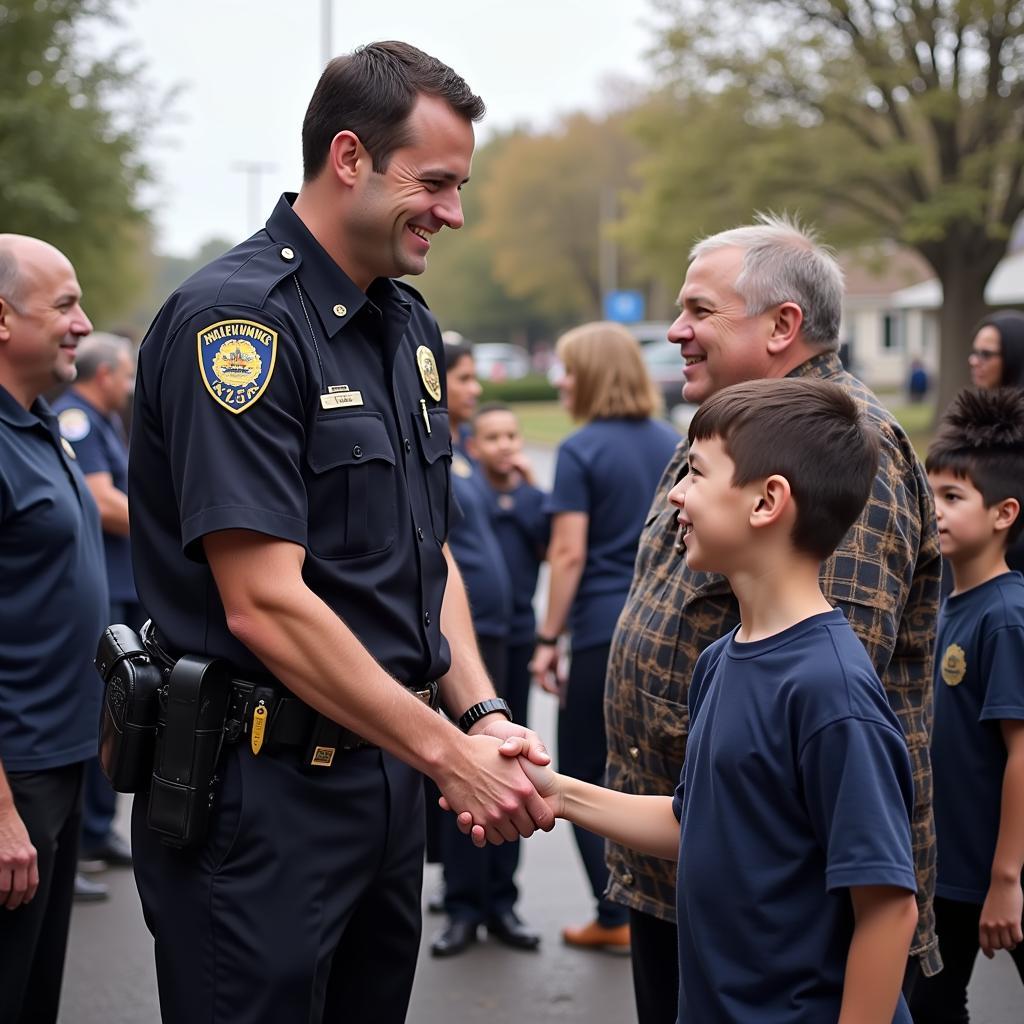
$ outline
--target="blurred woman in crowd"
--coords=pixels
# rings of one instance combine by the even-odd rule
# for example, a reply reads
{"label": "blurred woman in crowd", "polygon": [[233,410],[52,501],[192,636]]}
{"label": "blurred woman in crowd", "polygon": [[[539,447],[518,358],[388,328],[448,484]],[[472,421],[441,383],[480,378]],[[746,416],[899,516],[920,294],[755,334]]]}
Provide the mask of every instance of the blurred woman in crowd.
{"label": "blurred woman in crowd", "polygon": [[[564,370],[559,386],[563,405],[582,427],[563,441],[557,452],[554,486],[546,507],[552,515],[547,602],[531,667],[536,682],[561,698],[558,731],[559,768],[564,773],[596,784],[603,781],[606,756],[603,704],[605,675],[612,634],[629,589],[640,534],[663,471],[679,440],[675,430],[655,417],[661,400],[648,374],[635,337],[621,325],[599,321],[573,329],[560,338],[556,351]],[[603,898],[607,882],[603,839],[574,826],[575,835],[596,904],[596,918],[587,925],[563,929],[563,940],[573,946],[627,951],[629,946],[628,911]],[[570,639],[571,655],[567,678],[563,672],[558,643],[563,633]]]}
{"label": "blurred woman in crowd", "polygon": [[983,318],[977,325],[968,360],[974,386],[987,389],[1003,386],[1024,386],[1024,312],[1009,310],[991,314]]}

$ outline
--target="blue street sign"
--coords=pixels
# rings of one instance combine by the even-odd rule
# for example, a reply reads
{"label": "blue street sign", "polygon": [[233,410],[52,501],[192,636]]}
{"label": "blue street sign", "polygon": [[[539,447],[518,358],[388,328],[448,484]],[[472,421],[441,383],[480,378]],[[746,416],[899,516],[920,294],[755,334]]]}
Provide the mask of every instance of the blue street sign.
{"label": "blue street sign", "polygon": [[604,315],[607,320],[623,323],[635,323],[644,319],[644,297],[640,291],[632,290],[619,290],[606,293],[604,297]]}

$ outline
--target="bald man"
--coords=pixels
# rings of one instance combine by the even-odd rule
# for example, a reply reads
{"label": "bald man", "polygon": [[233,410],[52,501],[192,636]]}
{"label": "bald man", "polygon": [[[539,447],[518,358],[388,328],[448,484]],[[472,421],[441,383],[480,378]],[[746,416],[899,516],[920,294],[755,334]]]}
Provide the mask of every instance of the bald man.
{"label": "bald man", "polygon": [[62,439],[56,417],[41,395],[56,384],[74,381],[77,343],[93,329],[81,305],[81,291],[72,265],[61,252],[37,238],[0,234],[0,1020],[7,1024],[56,1022],[77,857],[84,762],[96,755],[101,687],[92,662],[107,610],[108,598],[99,513],[69,444]]}

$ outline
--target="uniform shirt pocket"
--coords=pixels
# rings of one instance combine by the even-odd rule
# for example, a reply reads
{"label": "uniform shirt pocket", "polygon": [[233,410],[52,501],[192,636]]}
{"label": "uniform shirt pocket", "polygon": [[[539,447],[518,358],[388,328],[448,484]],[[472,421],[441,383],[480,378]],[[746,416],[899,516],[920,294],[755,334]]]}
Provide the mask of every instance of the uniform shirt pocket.
{"label": "uniform shirt pocket", "polygon": [[382,551],[394,544],[397,521],[397,488],[394,450],[381,415],[372,410],[316,419],[307,445],[306,458],[310,469],[308,543],[312,554],[325,558],[357,557]]}
{"label": "uniform shirt pocket", "polygon": [[451,485],[450,478],[452,455],[449,414],[445,408],[433,408],[428,410],[430,429],[429,434],[421,413],[414,413],[415,430],[425,465],[424,469],[433,531],[436,539],[443,543],[447,538],[449,522],[451,497],[450,493]]}

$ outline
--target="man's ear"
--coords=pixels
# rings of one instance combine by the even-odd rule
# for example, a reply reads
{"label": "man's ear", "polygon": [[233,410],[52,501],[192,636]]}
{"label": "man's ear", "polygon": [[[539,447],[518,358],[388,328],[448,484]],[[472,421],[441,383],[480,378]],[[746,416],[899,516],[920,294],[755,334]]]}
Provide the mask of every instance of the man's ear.
{"label": "man's ear", "polygon": [[756,496],[756,503],[750,514],[750,525],[755,528],[761,528],[775,523],[792,508],[792,497],[790,485],[786,478],[777,474],[768,477],[761,483]]}
{"label": "man's ear", "polygon": [[771,333],[768,343],[768,349],[771,354],[776,355],[784,352],[796,341],[800,334],[804,320],[804,315],[800,306],[794,302],[783,302],[775,310]]}
{"label": "man's ear", "polygon": [[1009,529],[1016,521],[1020,512],[1020,504],[1016,498],[1009,497],[995,504],[994,509],[996,516],[994,523],[995,530],[1000,531]]}
{"label": "man's ear", "polygon": [[0,341],[5,341],[9,340],[10,334],[10,326],[9,322],[11,313],[13,308],[8,301],[0,296]]}
{"label": "man's ear", "polygon": [[332,139],[329,156],[329,164],[337,180],[351,188],[358,180],[361,162],[371,159],[357,136],[351,131],[345,130],[340,132]]}

